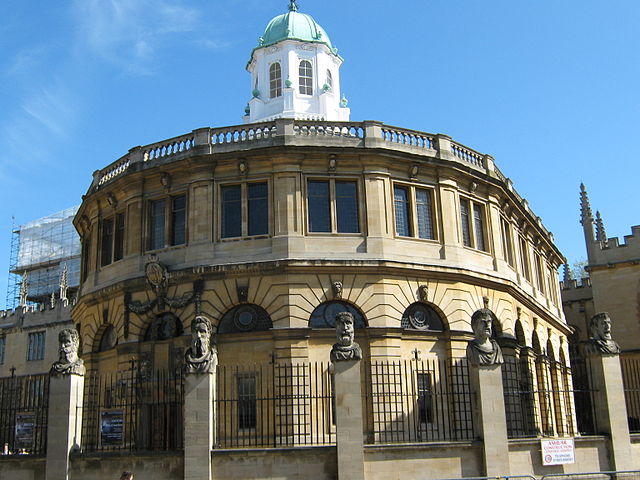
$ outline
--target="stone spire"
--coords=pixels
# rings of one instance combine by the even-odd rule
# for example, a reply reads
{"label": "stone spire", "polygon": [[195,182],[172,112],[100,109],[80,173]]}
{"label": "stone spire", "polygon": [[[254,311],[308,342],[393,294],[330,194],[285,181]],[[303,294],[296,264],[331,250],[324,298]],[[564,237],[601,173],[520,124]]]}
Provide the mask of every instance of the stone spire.
{"label": "stone spire", "polygon": [[568,263],[563,264],[564,270],[563,283],[567,286],[568,286],[572,279],[572,272],[570,267]]}
{"label": "stone spire", "polygon": [[607,242],[607,238],[603,220],[599,211],[597,211],[596,214],[596,240],[605,243]]}
{"label": "stone spire", "polygon": [[581,213],[581,223],[584,227],[588,224],[593,224],[594,220],[589,201],[585,185],[581,182],[580,189]]}
{"label": "stone spire", "polygon": [[68,268],[66,262],[63,269],[61,273],[59,287],[59,295],[61,300],[65,306],[68,304],[68,299],[67,295],[68,287]]}
{"label": "stone spire", "polygon": [[22,276],[22,281],[20,285],[19,302],[19,306],[23,308],[27,306],[28,292],[28,285],[29,287],[28,278],[28,273],[29,272],[25,271]]}

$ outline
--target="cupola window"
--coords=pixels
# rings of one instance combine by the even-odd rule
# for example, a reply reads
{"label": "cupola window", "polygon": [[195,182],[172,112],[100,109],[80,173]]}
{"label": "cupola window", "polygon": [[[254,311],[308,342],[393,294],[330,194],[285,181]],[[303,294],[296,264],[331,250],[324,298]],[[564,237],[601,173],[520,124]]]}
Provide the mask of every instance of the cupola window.
{"label": "cupola window", "polygon": [[332,74],[330,70],[327,70],[326,81],[325,85],[325,89],[328,91],[332,91],[333,89],[333,83]]}
{"label": "cupola window", "polygon": [[313,78],[312,67],[311,62],[306,60],[302,60],[299,65],[299,88],[300,94],[307,95],[313,95]]}
{"label": "cupola window", "polygon": [[269,70],[270,84],[270,98],[276,98],[282,96],[282,73],[280,63],[276,62],[271,65]]}

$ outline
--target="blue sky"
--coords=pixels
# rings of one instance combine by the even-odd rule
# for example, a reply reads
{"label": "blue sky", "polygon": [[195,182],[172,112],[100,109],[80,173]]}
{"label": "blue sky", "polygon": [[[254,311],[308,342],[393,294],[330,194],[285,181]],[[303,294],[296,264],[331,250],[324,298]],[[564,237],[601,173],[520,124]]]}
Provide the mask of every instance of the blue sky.
{"label": "blue sky", "polygon": [[[353,120],[379,120],[388,124],[435,133],[445,133],[476,150],[493,155],[498,165],[555,236],[559,248],[570,261],[585,257],[581,228],[578,222],[578,193],[581,180],[587,185],[594,210],[601,210],[609,237],[630,234],[630,226],[640,223],[635,194],[640,172],[637,141],[640,128],[640,47],[640,2],[634,0],[595,1],[591,0],[433,0],[379,1],[299,0],[300,10],[313,16],[324,27],[346,61],[341,71],[342,89],[349,98]],[[244,64],[270,18],[287,10],[287,0],[69,0],[50,2],[31,0],[5,0],[0,3],[0,176],[2,191],[0,215],[0,307],[4,306],[12,215],[18,225],[79,203],[91,180],[91,173],[126,153],[129,148],[182,134],[199,127],[238,124],[252,88]]]}

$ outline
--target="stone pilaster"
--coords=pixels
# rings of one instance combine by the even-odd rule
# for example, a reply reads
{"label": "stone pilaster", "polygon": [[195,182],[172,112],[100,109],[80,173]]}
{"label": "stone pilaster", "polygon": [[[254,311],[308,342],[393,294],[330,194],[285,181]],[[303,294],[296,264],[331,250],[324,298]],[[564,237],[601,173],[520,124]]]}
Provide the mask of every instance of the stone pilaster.
{"label": "stone pilaster", "polygon": [[507,430],[503,390],[501,364],[489,365],[469,366],[469,373],[472,390],[475,394],[474,415],[474,423],[476,431],[483,441],[483,450],[484,472],[485,476],[504,476],[510,474]]}
{"label": "stone pilaster", "polygon": [[594,389],[596,421],[598,433],[607,434],[610,438],[610,448],[611,470],[630,470],[634,468],[632,459],[633,457],[627,420],[627,415],[619,354],[601,354],[595,353],[589,356],[589,360],[591,371],[592,389]]}
{"label": "stone pilaster", "polygon": [[184,480],[208,480],[212,479],[211,452],[214,441],[214,411],[215,373],[202,373],[200,374],[187,374],[185,380],[184,421]]}
{"label": "stone pilaster", "polygon": [[336,410],[336,426],[338,469],[338,478],[345,480],[364,480],[363,416],[362,404],[360,367],[361,363],[358,359],[334,362]]}
{"label": "stone pilaster", "polygon": [[72,450],[79,450],[81,442],[82,422],[82,412],[84,388],[84,375],[69,374],[67,375],[51,376],[50,385],[48,416],[46,467],[46,480],[68,480],[70,465],[69,455]]}

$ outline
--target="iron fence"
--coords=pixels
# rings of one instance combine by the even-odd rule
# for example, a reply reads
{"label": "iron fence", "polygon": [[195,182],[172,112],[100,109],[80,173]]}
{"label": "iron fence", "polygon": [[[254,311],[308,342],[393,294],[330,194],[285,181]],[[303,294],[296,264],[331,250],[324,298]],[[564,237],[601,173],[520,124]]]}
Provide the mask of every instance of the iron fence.
{"label": "iron fence", "polygon": [[620,356],[621,363],[627,412],[629,429],[631,433],[640,433],[640,358]]}
{"label": "iron fence", "polygon": [[469,382],[467,359],[441,360],[432,360],[412,360],[373,362],[363,362],[364,385],[365,441],[369,444],[426,442],[443,441],[468,440],[476,438],[472,416],[472,401]]}
{"label": "iron fence", "polygon": [[183,377],[180,372],[160,371],[142,372],[136,369],[105,374],[89,373],[85,378],[84,406],[82,413],[82,450],[86,452],[117,451],[143,451],[154,450],[165,451],[178,450],[183,447],[183,418],[184,386]]}
{"label": "iron fence", "polygon": [[571,358],[571,371],[574,390],[573,395],[574,400],[578,432],[582,435],[593,435],[597,434],[597,422],[595,396],[597,392],[593,387],[593,383],[591,370],[589,361],[582,357],[576,356]]}
{"label": "iron fence", "polygon": [[640,471],[604,471],[600,472],[571,473],[565,474],[550,474],[542,476],[540,480],[640,480]]}
{"label": "iron fence", "polygon": [[294,364],[274,363],[270,365],[219,365],[217,371],[217,394],[214,403],[217,427],[214,448],[253,448],[286,447],[306,445],[325,445],[335,443],[335,429],[333,379],[328,363],[306,363]]}
{"label": "iron fence", "polygon": [[16,376],[0,379],[0,454],[23,454],[42,455],[46,453],[47,424],[49,395],[49,382],[50,378],[48,374]]}

